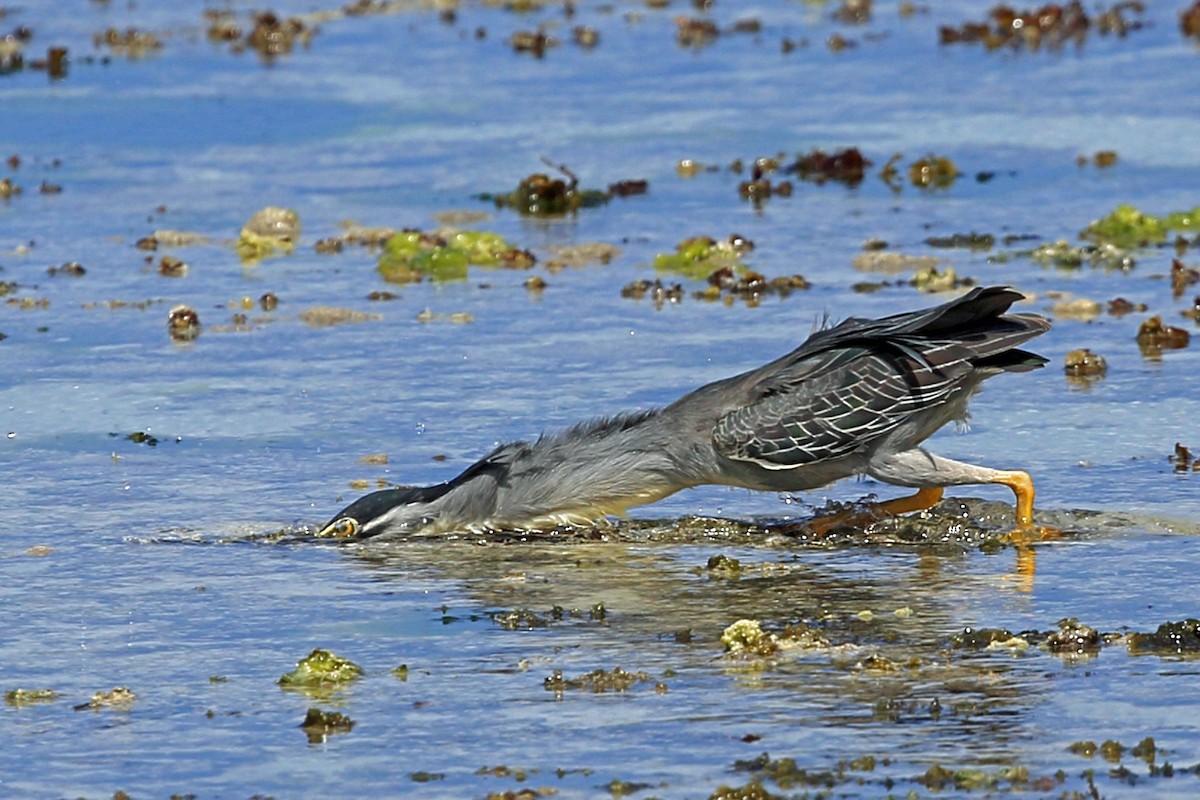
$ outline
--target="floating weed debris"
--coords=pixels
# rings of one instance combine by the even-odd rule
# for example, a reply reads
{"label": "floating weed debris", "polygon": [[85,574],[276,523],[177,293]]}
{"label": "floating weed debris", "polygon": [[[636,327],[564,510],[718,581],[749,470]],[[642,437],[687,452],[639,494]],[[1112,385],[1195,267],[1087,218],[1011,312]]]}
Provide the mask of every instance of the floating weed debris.
{"label": "floating weed debris", "polygon": [[1172,293],[1174,298],[1178,299],[1193,285],[1200,281],[1200,270],[1187,266],[1179,258],[1172,259],[1171,274]]}
{"label": "floating weed debris", "polygon": [[564,610],[556,608],[547,615],[543,615],[528,609],[515,609],[506,611],[488,612],[491,619],[501,628],[507,630],[532,630],[538,628],[548,627],[552,622],[561,621],[564,617]]}
{"label": "floating weed debris", "polygon": [[174,248],[191,246],[208,242],[210,238],[206,235],[195,232],[165,229],[156,230],[148,235],[137,240],[135,246],[139,249],[151,251],[167,247]]}
{"label": "floating weed debris", "polygon": [[1200,0],[1198,0],[1183,11],[1180,16],[1180,29],[1185,37],[1200,39]]}
{"label": "floating weed debris", "polygon": [[18,688],[5,692],[5,704],[17,708],[33,705],[54,702],[61,696],[57,692],[51,689],[26,689]]}
{"label": "floating weed debris", "polygon": [[1057,50],[1068,44],[1083,45],[1089,31],[1122,36],[1143,26],[1139,18],[1144,9],[1143,3],[1124,0],[1109,7],[1100,9],[1090,18],[1079,0],[1073,0],[1065,5],[1049,4],[1030,10],[1018,11],[1007,5],[999,4],[991,8],[985,21],[965,23],[959,27],[943,26],[939,28],[939,38],[942,45],[965,43],[979,43],[989,50],[1005,49],[1037,51],[1042,49]]}
{"label": "floating weed debris", "polygon": [[606,265],[621,254],[621,250],[618,246],[602,242],[588,242],[575,245],[551,245],[549,249],[552,255],[545,265],[546,269],[552,272],[557,272],[567,268],[579,268],[595,264]]}
{"label": "floating weed debris", "polygon": [[62,276],[71,277],[81,277],[86,275],[87,269],[77,261],[71,261],[58,266],[52,266],[47,269],[47,274],[52,277]]}
{"label": "floating weed debris", "polygon": [[1009,789],[1015,790],[1027,787],[1029,779],[1027,770],[1022,767],[1005,767],[992,771],[974,768],[968,768],[952,770],[945,768],[938,764],[935,764],[914,780],[933,791],[941,791],[952,788],[964,791],[991,790],[1002,789],[1006,783]]}
{"label": "floating weed debris", "polygon": [[[156,447],[159,442],[159,440],[148,432],[138,431],[123,436],[125,439],[136,444],[144,444],[150,447]],[[114,432],[110,432],[109,436],[113,438],[121,436],[121,434]]]}
{"label": "floating weed debris", "polygon": [[1129,635],[1128,646],[1131,653],[1136,654],[1175,655],[1200,655],[1200,620],[1189,618],[1181,621],[1162,623],[1153,634],[1141,633],[1133,633]]}
{"label": "floating weed debris", "polygon": [[434,312],[431,308],[426,308],[415,315],[415,320],[423,324],[427,324],[435,322],[448,322],[452,324],[468,324],[474,322],[474,316],[468,312],[456,312],[446,313]]}
{"label": "floating weed debris", "polygon": [[1168,461],[1173,464],[1173,471],[1176,473],[1185,473],[1189,471],[1195,471],[1200,472],[1200,458],[1195,458],[1188,447],[1176,442],[1174,446],[1173,453],[1168,457]]}
{"label": "floating weed debris", "polygon": [[117,687],[107,692],[97,691],[88,702],[73,706],[75,711],[108,709],[121,710],[129,710],[138,696],[126,687]]}
{"label": "floating weed debris", "polygon": [[1107,374],[1107,363],[1104,357],[1086,348],[1078,348],[1067,353],[1064,359],[1064,371],[1070,383],[1079,386],[1090,386]]}
{"label": "floating weed debris", "polygon": [[1065,241],[1060,240],[1056,242],[1044,244],[1030,250],[1018,251],[1014,255],[1027,257],[1040,265],[1064,269],[1076,269],[1087,266],[1110,270],[1130,271],[1135,265],[1135,261],[1126,248],[1107,242],[1091,245],[1074,246]]}
{"label": "floating weed debris", "polygon": [[892,274],[913,270],[922,270],[935,269],[943,262],[938,257],[924,255],[914,256],[892,251],[876,250],[868,250],[854,256],[850,264],[857,270],[871,273]]}
{"label": "floating weed debris", "polygon": [[319,744],[325,741],[329,735],[339,733],[349,733],[353,728],[356,722],[348,716],[339,712],[327,711],[314,707],[309,707],[299,727],[304,731],[310,744]]}
{"label": "floating weed debris", "polygon": [[656,255],[653,261],[653,265],[656,271],[673,273],[696,279],[706,279],[717,270],[725,268],[736,270],[747,269],[740,259],[755,248],[753,242],[737,234],[731,234],[728,238],[720,242],[708,236],[700,236],[684,239],[677,245],[674,253]]}
{"label": "floating weed debris", "polygon": [[[595,693],[626,692],[638,684],[651,682],[655,679],[648,673],[643,671],[629,672],[618,666],[610,670],[598,669],[575,678],[566,678],[561,670],[556,670],[543,681],[544,689],[560,695],[567,690],[583,690]],[[666,683],[656,682],[654,688],[659,694],[667,692]]]}
{"label": "floating weed debris", "polygon": [[727,626],[722,633],[720,640],[728,656],[739,657],[770,657],[784,650],[796,648],[805,649],[828,648],[830,644],[823,634],[811,627],[802,623],[787,626],[777,633],[765,631],[758,620],[748,619],[741,619]]}
{"label": "floating weed debris", "polygon": [[188,342],[197,338],[201,330],[201,324],[197,312],[189,306],[180,304],[174,307],[169,311],[167,323],[169,336],[176,342]]}
{"label": "floating weed debris", "polygon": [[97,49],[105,48],[116,54],[132,59],[139,59],[158,52],[163,48],[163,42],[157,35],[151,32],[131,27],[122,30],[111,27],[93,35],[93,44]]}
{"label": "floating weed debris", "polygon": [[305,309],[297,315],[301,322],[311,327],[318,328],[346,324],[358,324],[382,319],[382,315],[343,308],[322,306]]}
{"label": "floating weed debris", "polygon": [[493,202],[499,208],[511,208],[521,214],[531,216],[563,216],[585,208],[600,206],[608,202],[611,196],[606,192],[593,189],[579,189],[578,179],[565,165],[555,165],[545,162],[562,173],[567,178],[553,178],[544,173],[534,173],[521,180],[514,191],[503,193],[487,193],[479,195],[479,199]]}
{"label": "floating weed debris", "polygon": [[296,45],[307,47],[318,29],[301,17],[281,17],[272,11],[256,11],[251,14],[248,24],[240,24],[233,11],[209,9],[204,11],[204,19],[207,24],[206,35],[211,43],[229,43],[230,51],[237,54],[253,48],[264,60],[270,61],[278,56],[292,52]]}
{"label": "floating weed debris", "polygon": [[414,782],[419,783],[425,783],[442,780],[446,777],[445,773],[424,771],[416,771],[409,773],[409,779]]}
{"label": "floating weed debris", "polygon": [[[772,196],[791,196],[794,188],[789,180],[782,180],[774,183],[766,177],[768,173],[778,170],[781,157],[755,159],[751,171],[750,180],[739,182],[738,189],[739,196],[743,199],[752,201],[759,208],[762,202]],[[742,168],[740,161],[735,161],[730,170],[740,173]]]}
{"label": "floating weed debris", "polygon": [[961,633],[954,635],[951,639],[951,646],[956,649],[971,650],[999,650],[1022,651],[1030,647],[1030,642],[1023,636],[1019,636],[1006,629],[985,627],[981,628],[966,627]]}
{"label": "floating weed debris", "polygon": [[710,577],[732,579],[739,578],[743,572],[742,566],[739,560],[722,554],[718,554],[709,558],[706,564],[705,570]]}
{"label": "floating weed debris", "polygon": [[923,189],[942,189],[950,187],[961,174],[953,161],[946,157],[931,154],[914,162],[909,166],[908,173],[909,179],[913,186]]}
{"label": "floating weed debris", "polygon": [[714,21],[706,18],[690,17],[679,15],[674,20],[676,27],[676,41],[680,46],[698,49],[708,45],[715,41],[720,36],[720,30]]}
{"label": "floating weed debris", "polygon": [[1099,316],[1103,309],[1099,302],[1086,298],[1063,298],[1055,302],[1050,309],[1050,313],[1056,317],[1085,321],[1089,321]]}
{"label": "floating weed debris", "polygon": [[1075,657],[1084,656],[1095,656],[1100,650],[1103,643],[1100,633],[1096,629],[1081,623],[1074,617],[1062,619],[1058,622],[1059,630],[1051,633],[1045,638],[1045,645],[1050,652],[1057,654]]}
{"label": "floating weed debris", "polygon": [[1144,312],[1148,309],[1145,303],[1134,303],[1122,297],[1118,297],[1109,301],[1107,308],[1107,312],[1110,316],[1121,317],[1133,312]]}
{"label": "floating weed debris", "polygon": [[298,214],[292,210],[278,207],[268,206],[255,213],[242,228],[236,246],[236,250],[244,265],[252,265],[265,258],[276,255],[291,253],[299,239],[301,230]]}
{"label": "floating weed debris", "polygon": [[1154,315],[1140,324],[1136,337],[1136,341],[1143,357],[1152,360],[1161,359],[1163,350],[1186,348],[1190,341],[1190,334],[1184,329],[1164,324],[1160,315]]}
{"label": "floating weed debris", "polygon": [[178,258],[168,254],[164,254],[161,258],[156,269],[159,274],[165,277],[177,278],[186,276],[188,269],[188,265]]}
{"label": "floating weed debris", "polygon": [[832,181],[842,183],[849,187],[857,186],[862,182],[867,168],[873,163],[864,156],[858,148],[851,147],[838,151],[827,153],[819,149],[815,149],[804,155],[798,156],[794,162],[784,168],[785,172],[797,175],[802,180],[820,184]]}
{"label": "floating weed debris", "polygon": [[750,307],[756,306],[764,296],[771,295],[785,297],[796,291],[808,290],[812,285],[801,275],[783,276],[769,279],[760,273],[747,269],[737,271],[729,267],[722,267],[709,274],[706,280],[708,285],[705,289],[694,292],[693,296],[700,300],[730,302],[735,299],[741,299]]}
{"label": "floating weed debris", "polygon": [[971,232],[966,234],[958,233],[945,236],[927,237],[924,243],[935,248],[963,248],[973,250],[988,250],[993,248],[996,240],[994,235]]}
{"label": "floating weed debris", "polygon": [[516,248],[498,234],[484,231],[464,230],[446,230],[427,232],[409,229],[399,232],[387,239],[378,263],[378,271],[385,281],[399,284],[418,282],[427,277],[437,281],[466,279],[470,266],[501,267],[516,269],[529,269],[537,260],[529,251]]}
{"label": "floating weed debris", "polygon": [[339,223],[342,230],[340,234],[320,239],[314,244],[315,251],[324,254],[334,254],[342,252],[347,246],[359,246],[374,250],[382,249],[387,241],[398,232],[394,229],[389,227],[371,227],[362,225],[350,220]]}
{"label": "floating weed debris", "polygon": [[810,770],[799,767],[794,758],[772,758],[765,752],[753,759],[734,761],[733,768],[734,772],[749,773],[755,776],[755,780],[751,785],[764,793],[747,794],[735,792],[718,795],[714,793],[713,797],[746,798],[772,797],[762,789],[761,781],[768,780],[785,790],[800,788],[830,789],[850,779],[845,774],[840,775],[830,770]]}
{"label": "floating weed debris", "polygon": [[1200,230],[1200,205],[1190,210],[1172,212],[1162,216],[1147,214],[1128,204],[1121,204],[1106,216],[1092,222],[1080,234],[1081,238],[1101,244],[1110,244],[1124,248],[1141,247],[1161,244],[1166,241],[1168,232],[1177,231],[1195,232]]}
{"label": "floating weed debris", "polygon": [[1094,165],[1097,169],[1106,169],[1115,165],[1118,160],[1118,155],[1115,151],[1109,150],[1105,150],[1094,153],[1090,158],[1082,154],[1076,158],[1076,163],[1078,167],[1083,168],[1090,164]]}
{"label": "floating weed debris", "polygon": [[971,277],[959,277],[954,267],[947,267],[943,272],[933,266],[918,269],[911,281],[911,285],[921,291],[931,293],[950,291],[960,288],[974,286],[977,282]]}
{"label": "floating weed debris", "polygon": [[510,36],[509,44],[515,52],[520,52],[530,53],[539,59],[543,57],[548,49],[559,46],[559,40],[541,30],[535,31],[517,31]]}
{"label": "floating weed debris", "polygon": [[620,293],[622,297],[638,300],[649,298],[657,310],[668,304],[675,304],[681,302],[685,295],[684,287],[678,283],[664,284],[661,279],[638,279],[622,287]]}
{"label": "floating weed debris", "polygon": [[570,620],[590,620],[603,622],[607,613],[603,602],[598,602],[589,609],[571,608],[556,605],[545,612],[538,612],[524,608],[487,612],[487,616],[500,627],[506,630],[531,630]]}
{"label": "floating weed debris", "polygon": [[281,676],[277,682],[283,689],[294,689],[310,694],[321,694],[341,687],[361,677],[365,673],[360,666],[327,650],[316,648],[307,656],[299,660],[295,670]]}

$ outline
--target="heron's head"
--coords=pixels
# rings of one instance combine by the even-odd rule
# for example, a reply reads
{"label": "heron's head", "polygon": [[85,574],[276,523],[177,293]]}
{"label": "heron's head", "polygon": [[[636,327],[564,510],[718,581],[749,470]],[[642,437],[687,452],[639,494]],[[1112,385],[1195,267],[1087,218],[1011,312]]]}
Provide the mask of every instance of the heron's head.
{"label": "heron's head", "polygon": [[320,538],[364,539],[385,534],[396,536],[416,534],[433,525],[437,520],[438,515],[433,502],[445,492],[438,487],[408,487],[376,491],[359,498],[340,512],[316,534]]}

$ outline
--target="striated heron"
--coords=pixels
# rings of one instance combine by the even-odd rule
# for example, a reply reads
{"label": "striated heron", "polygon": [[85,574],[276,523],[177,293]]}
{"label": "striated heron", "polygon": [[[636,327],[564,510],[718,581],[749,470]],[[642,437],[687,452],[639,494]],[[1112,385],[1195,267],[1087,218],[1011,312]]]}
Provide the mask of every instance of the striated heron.
{"label": "striated heron", "polygon": [[995,469],[951,460],[926,451],[919,444],[949,422],[966,420],[969,399],[985,379],[1002,372],[1031,370],[1046,363],[1045,358],[1015,348],[1049,329],[1049,321],[1038,315],[1005,313],[1022,295],[1007,287],[980,287],[937,307],[872,320],[852,318],[811,335],[799,348],[759,368],[700,387],[667,407],[595,419],[534,441],[503,444],[451,480],[434,486],[396,488],[373,492],[353,502],[319,531],[318,536],[347,538],[404,537],[459,531],[530,530],[594,522],[696,485],[720,484],[774,492],[803,492],[858,474],[917,490],[913,495],[877,504],[877,510],[894,515],[928,508],[939,501],[946,485],[1002,484],[1014,491],[1016,524],[1024,528],[1032,523],[1034,488],[1027,472]]}

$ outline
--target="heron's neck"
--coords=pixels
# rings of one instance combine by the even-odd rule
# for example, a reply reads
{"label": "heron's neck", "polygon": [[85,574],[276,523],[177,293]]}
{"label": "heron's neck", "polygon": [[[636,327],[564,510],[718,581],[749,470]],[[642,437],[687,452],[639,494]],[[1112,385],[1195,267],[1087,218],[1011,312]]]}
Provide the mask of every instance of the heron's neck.
{"label": "heron's neck", "polygon": [[594,420],[530,443],[517,442],[501,446],[450,483],[459,484],[444,496],[444,517],[462,527],[531,528],[592,521],[610,514],[620,515],[633,506],[652,502],[699,482],[679,467],[684,462],[674,451],[681,437],[673,433],[669,416],[657,410]]}

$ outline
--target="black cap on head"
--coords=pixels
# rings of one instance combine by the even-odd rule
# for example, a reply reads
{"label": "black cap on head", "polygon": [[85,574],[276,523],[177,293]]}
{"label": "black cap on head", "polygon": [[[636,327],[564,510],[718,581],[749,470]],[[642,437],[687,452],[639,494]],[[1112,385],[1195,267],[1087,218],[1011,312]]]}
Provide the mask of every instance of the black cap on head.
{"label": "black cap on head", "polygon": [[[372,523],[400,508],[430,503],[445,494],[449,487],[445,484],[427,487],[403,487],[376,491],[360,497],[337,514],[321,529],[317,536],[339,538],[366,538],[383,532],[388,526],[374,527]],[[402,518],[396,520],[397,525],[422,520],[420,513],[413,521]]]}

